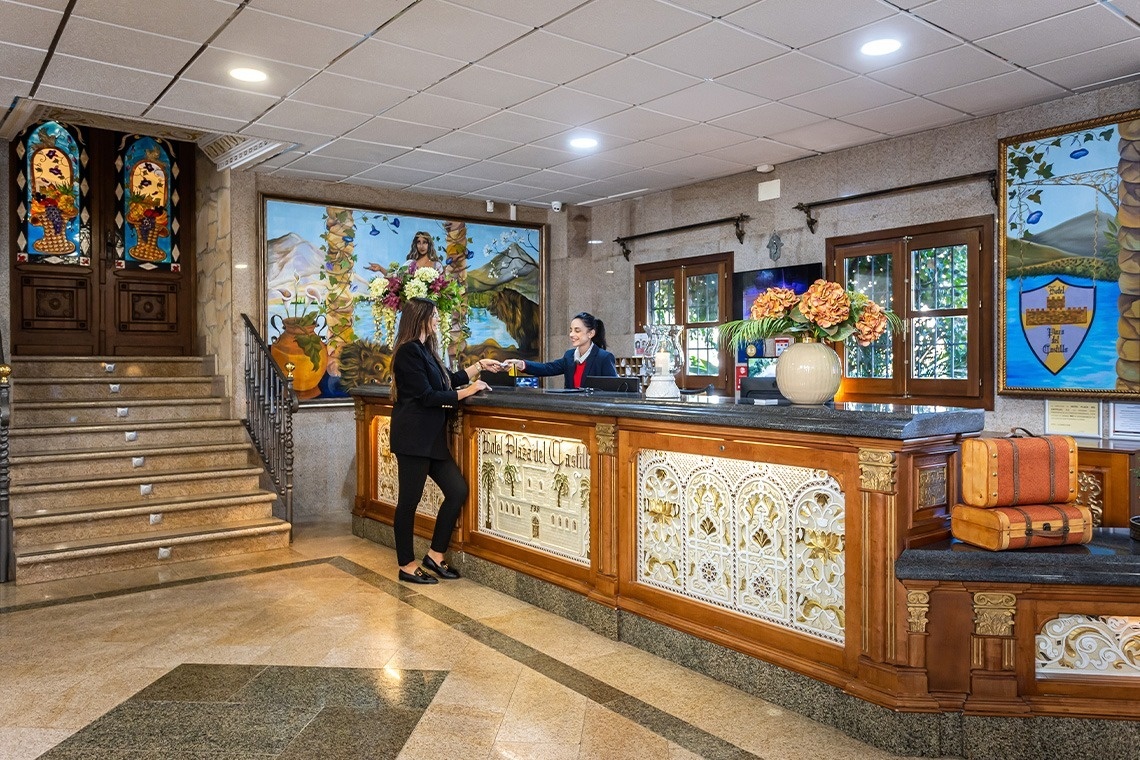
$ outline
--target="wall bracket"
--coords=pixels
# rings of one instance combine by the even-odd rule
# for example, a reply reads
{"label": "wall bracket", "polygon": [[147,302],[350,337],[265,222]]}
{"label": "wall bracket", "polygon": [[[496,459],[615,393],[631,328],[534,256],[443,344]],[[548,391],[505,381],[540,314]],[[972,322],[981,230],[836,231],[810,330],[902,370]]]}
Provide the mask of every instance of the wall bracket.
{"label": "wall bracket", "polygon": [[745,232],[742,224],[751,218],[744,213],[736,216],[685,225],[615,238],[613,242],[617,243],[621,248],[623,256],[628,261],[632,252],[628,244],[631,241],[648,237],[685,231],[706,227],[732,223],[735,228],[735,233],[739,242],[743,243]]}

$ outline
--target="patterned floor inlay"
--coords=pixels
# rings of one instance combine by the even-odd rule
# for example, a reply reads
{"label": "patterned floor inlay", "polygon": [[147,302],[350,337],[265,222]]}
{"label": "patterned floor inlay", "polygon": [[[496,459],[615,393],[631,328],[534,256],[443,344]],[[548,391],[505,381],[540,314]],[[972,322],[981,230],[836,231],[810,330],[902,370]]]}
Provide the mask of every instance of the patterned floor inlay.
{"label": "patterned floor inlay", "polygon": [[140,758],[167,758],[171,760],[349,760],[396,757],[447,675],[444,671],[303,667],[183,664],[40,757],[46,760],[132,760]]}

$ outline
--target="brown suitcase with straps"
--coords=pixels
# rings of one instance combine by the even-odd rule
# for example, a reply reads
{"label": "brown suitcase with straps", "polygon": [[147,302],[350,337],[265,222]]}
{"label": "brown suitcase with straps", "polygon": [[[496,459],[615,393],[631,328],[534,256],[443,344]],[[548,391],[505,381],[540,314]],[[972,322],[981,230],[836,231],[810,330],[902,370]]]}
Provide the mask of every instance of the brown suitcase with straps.
{"label": "brown suitcase with straps", "polygon": [[957,540],[994,551],[1087,543],[1092,537],[1092,516],[1088,509],[1074,504],[1055,504],[992,508],[978,508],[960,505],[951,510],[951,533]]}
{"label": "brown suitcase with straps", "polygon": [[1075,501],[1078,494],[1077,473],[1077,447],[1073,437],[1058,435],[1033,435],[1021,428],[1016,428],[1006,438],[970,438],[961,443],[961,496],[966,505],[982,508],[1005,507],[1020,505],[1066,503]]}

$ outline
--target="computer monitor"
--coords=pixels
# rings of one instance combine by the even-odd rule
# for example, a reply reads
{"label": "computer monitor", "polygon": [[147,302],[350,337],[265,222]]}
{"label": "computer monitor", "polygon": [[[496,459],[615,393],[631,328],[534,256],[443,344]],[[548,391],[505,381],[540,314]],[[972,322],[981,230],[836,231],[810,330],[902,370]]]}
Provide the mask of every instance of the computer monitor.
{"label": "computer monitor", "polygon": [[585,376],[582,381],[582,387],[609,392],[628,393],[640,393],[640,383],[638,378],[630,377],[602,376]]}
{"label": "computer monitor", "polygon": [[745,377],[740,379],[740,398],[744,399],[767,400],[784,400],[784,396],[778,390],[775,377]]}

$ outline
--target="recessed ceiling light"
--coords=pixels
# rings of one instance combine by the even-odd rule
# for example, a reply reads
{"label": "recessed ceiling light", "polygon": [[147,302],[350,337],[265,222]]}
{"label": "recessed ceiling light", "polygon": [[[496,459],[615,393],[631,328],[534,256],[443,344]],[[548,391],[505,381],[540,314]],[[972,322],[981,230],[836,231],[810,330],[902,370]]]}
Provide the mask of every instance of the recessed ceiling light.
{"label": "recessed ceiling light", "polygon": [[898,50],[901,46],[901,42],[895,39],[886,38],[867,42],[860,49],[864,55],[877,56],[889,54]]}
{"label": "recessed ceiling light", "polygon": [[614,270],[605,270],[605,273],[608,274],[614,274]]}
{"label": "recessed ceiling light", "polygon": [[587,241],[587,244],[593,245],[602,244],[603,242],[602,240],[598,239],[591,239]]}
{"label": "recessed ceiling light", "polygon": [[598,140],[590,137],[577,137],[579,138],[574,138],[569,141],[570,146],[577,149],[588,149],[596,147],[598,144]]}
{"label": "recessed ceiling light", "polygon": [[241,81],[250,82],[258,82],[266,80],[267,76],[265,72],[256,69],[248,68],[234,68],[229,71],[230,76]]}

